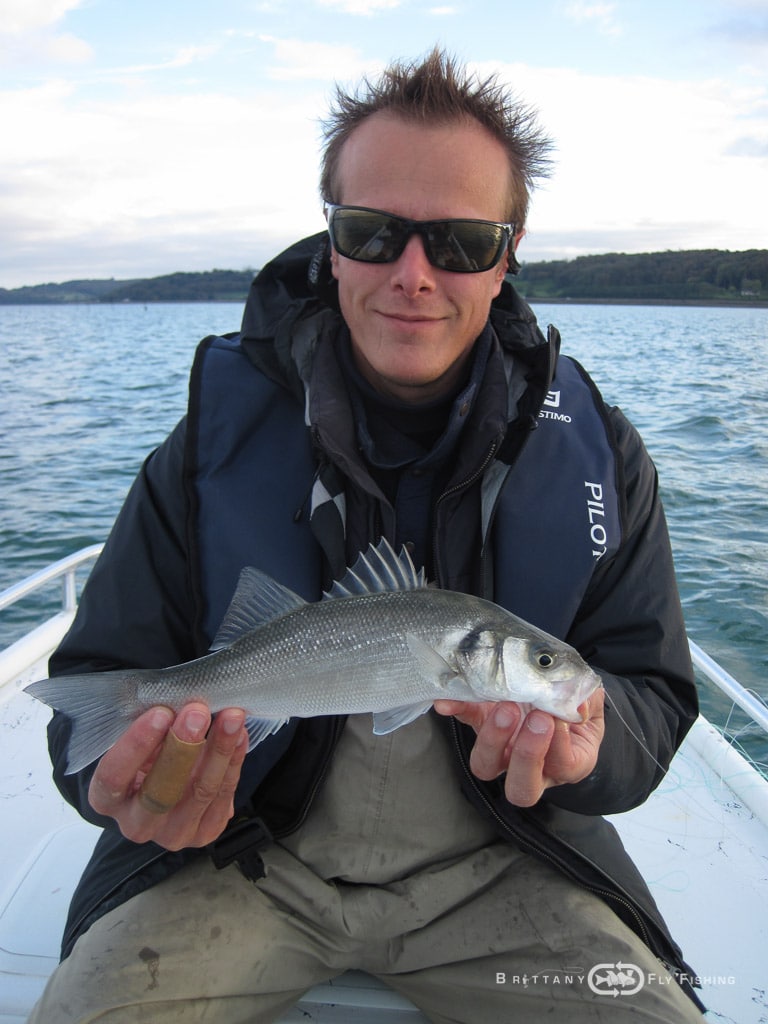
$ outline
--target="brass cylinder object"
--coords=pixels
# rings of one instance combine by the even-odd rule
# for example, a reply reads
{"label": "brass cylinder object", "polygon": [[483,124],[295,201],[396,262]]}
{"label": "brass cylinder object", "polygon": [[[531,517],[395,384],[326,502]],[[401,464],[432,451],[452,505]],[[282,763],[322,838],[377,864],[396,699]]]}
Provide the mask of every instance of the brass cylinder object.
{"label": "brass cylinder object", "polygon": [[140,801],[144,808],[152,813],[163,814],[171,810],[182,798],[192,770],[205,741],[187,742],[179,739],[171,730],[167,735],[159,754],[143,782],[139,794]]}

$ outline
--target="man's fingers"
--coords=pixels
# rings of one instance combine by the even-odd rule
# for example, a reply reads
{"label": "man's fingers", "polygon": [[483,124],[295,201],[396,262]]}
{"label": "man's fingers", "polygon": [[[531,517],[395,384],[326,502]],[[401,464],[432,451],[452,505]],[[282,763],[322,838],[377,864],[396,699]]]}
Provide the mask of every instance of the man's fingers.
{"label": "man's fingers", "polygon": [[92,806],[98,813],[112,816],[135,791],[137,775],[153,761],[175,717],[173,711],[166,707],[156,707],[147,711],[130,726],[117,743],[102,756],[92,778],[89,790],[89,799]]}
{"label": "man's fingers", "polygon": [[192,845],[199,846],[211,841],[220,834],[232,814],[234,794],[247,748],[247,734],[244,728],[244,712],[239,709],[227,709],[216,716],[207,737],[203,753],[197,763],[180,802],[169,812],[166,823],[157,834],[156,840],[169,849],[178,849]]}
{"label": "man's fingers", "polygon": [[436,712],[441,715],[454,717],[461,722],[472,727],[476,733],[479,732],[488,716],[496,706],[496,702],[470,702],[442,699],[434,702],[433,706]]}
{"label": "man's fingers", "polygon": [[220,784],[216,798],[208,805],[199,821],[198,830],[199,837],[210,837],[205,841],[211,841],[221,833],[234,813],[234,797],[239,780],[243,762],[247,753],[249,743],[247,730],[242,728],[237,738],[237,743],[228,763],[226,770]]}
{"label": "man's fingers", "polygon": [[439,714],[455,716],[458,720],[473,727],[477,735],[470,758],[470,769],[477,778],[488,782],[505,773],[505,793],[510,803],[520,806],[533,806],[549,786],[581,781],[593,770],[604,730],[603,715],[604,691],[598,690],[580,706],[583,721],[574,725],[554,719],[551,715],[534,709],[524,716],[522,707],[514,702],[478,703],[437,700],[434,707]]}
{"label": "man's fingers", "polygon": [[158,753],[139,789],[139,800],[144,810],[154,814],[165,814],[175,806],[183,796],[194,767],[202,750],[211,720],[211,715],[206,705],[193,701],[181,709],[168,732]]}
{"label": "man's fingers", "polygon": [[217,715],[207,741],[205,756],[192,782],[190,798],[200,804],[204,811],[210,803],[218,797],[223,785],[234,753],[241,739],[244,726],[244,712],[238,709],[228,709]]}
{"label": "man's fingers", "polygon": [[221,711],[211,724],[211,715],[205,704],[193,702],[181,709],[177,716],[170,708],[158,707],[151,709],[134,722],[112,748],[103,755],[91,781],[90,798],[94,809],[115,819],[125,837],[139,843],[152,840],[169,849],[206,845],[218,836],[231,816],[234,795],[248,746],[243,710],[232,708]]}
{"label": "man's fingers", "polygon": [[522,721],[522,710],[518,704],[511,702],[500,702],[492,708],[479,730],[470,758],[470,767],[474,775],[483,780],[490,781],[506,770],[509,746],[514,742]]}
{"label": "man's fingers", "polygon": [[534,710],[528,714],[518,734],[510,753],[505,781],[505,793],[510,803],[522,807],[533,806],[540,798],[548,784],[544,774],[547,755],[557,726],[565,723],[556,723],[553,717],[545,713]]}
{"label": "man's fingers", "polygon": [[201,703],[193,702],[184,706],[179,712],[173,724],[173,732],[182,742],[195,743],[204,739],[211,723],[211,715],[206,705]]}

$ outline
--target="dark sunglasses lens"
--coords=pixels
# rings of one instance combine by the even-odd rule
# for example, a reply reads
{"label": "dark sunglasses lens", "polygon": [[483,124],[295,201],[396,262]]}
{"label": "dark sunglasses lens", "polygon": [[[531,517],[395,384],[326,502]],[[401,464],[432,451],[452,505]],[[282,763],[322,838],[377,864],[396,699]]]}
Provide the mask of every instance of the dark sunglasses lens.
{"label": "dark sunglasses lens", "polygon": [[403,248],[407,233],[404,225],[396,220],[378,212],[353,209],[339,209],[334,211],[331,223],[333,244],[340,254],[351,259],[366,262],[390,262],[397,258]]}
{"label": "dark sunglasses lens", "polygon": [[[425,245],[427,257],[433,265],[441,269],[467,273],[481,272],[497,265],[508,237],[506,230],[496,224],[476,221],[446,220],[423,223],[418,229]],[[338,208],[333,211],[330,224],[332,242],[339,253],[346,258],[364,262],[385,263],[396,261],[402,253],[411,233],[411,223],[381,212],[354,208]]]}
{"label": "dark sunglasses lens", "polygon": [[498,262],[506,236],[505,230],[497,225],[476,222],[455,220],[431,224],[428,235],[429,257],[436,266],[446,269],[461,272],[478,272],[488,270]]}

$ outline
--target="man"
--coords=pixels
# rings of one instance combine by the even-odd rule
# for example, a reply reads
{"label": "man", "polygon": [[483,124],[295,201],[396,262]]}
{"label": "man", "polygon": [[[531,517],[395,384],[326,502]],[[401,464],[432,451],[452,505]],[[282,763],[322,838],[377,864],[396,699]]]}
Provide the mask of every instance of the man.
{"label": "man", "polygon": [[[567,725],[536,709],[526,716],[512,703],[467,705],[449,702],[386,737],[373,737],[369,715],[293,721],[248,754],[243,710],[228,708],[214,718],[201,703],[144,713],[94,766],[65,777],[69,722],[57,714],[49,732],[56,779],[66,796],[105,831],[73,899],[60,965],[32,1021],[271,1021],[313,984],[352,968],[363,968],[409,996],[432,1021],[695,1020],[701,1014],[665,973],[665,965],[689,991],[686,965],[614,832],[599,815],[634,807],[655,787],[696,714],[696,697],[655,473],[637,435],[617,410],[608,409],[577,365],[559,356],[557,331],[544,335],[505,279],[524,231],[530,186],[545,168],[548,148],[532,117],[493,82],[476,82],[436,51],[418,65],[396,65],[356,96],[340,94],[328,127],[322,181],[329,231],[293,246],[257,275],[239,336],[204,341],[193,369],[188,418],[146,463],[86,588],[77,621],[51,663],[53,673],[175,664],[203,654],[215,635],[242,565],[254,564],[313,601],[372,540],[405,544],[440,586],[487,596],[572,643],[601,674],[604,686],[583,706],[584,722]],[[205,743],[183,796],[167,814],[150,813],[141,797],[142,780],[170,730],[181,741]],[[617,1003],[568,978],[599,963],[632,963],[647,977],[664,979]]]}

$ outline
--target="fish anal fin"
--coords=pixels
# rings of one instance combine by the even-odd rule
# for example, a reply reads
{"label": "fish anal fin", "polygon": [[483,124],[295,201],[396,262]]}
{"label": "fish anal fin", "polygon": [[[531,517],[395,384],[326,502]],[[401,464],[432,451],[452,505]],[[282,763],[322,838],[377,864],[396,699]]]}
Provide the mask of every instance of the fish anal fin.
{"label": "fish anal fin", "polygon": [[373,731],[375,735],[385,735],[401,727],[410,723],[428,711],[432,706],[432,701],[430,701],[398,707],[385,711],[373,713]]}
{"label": "fish anal fin", "polygon": [[249,737],[249,751],[253,750],[254,748],[267,738],[280,730],[289,720],[288,718],[272,719],[266,719],[248,715],[245,720],[245,727]]}
{"label": "fish anal fin", "polygon": [[233,642],[249,632],[306,604],[304,599],[263,572],[247,565],[241,572],[230,604],[210,649],[213,652],[230,646]]}

